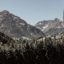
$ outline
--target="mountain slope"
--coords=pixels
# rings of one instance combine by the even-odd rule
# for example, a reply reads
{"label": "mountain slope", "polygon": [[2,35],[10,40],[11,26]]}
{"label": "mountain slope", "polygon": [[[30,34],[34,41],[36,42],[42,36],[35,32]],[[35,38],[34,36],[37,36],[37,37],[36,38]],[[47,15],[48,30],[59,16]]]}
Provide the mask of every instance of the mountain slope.
{"label": "mountain slope", "polygon": [[63,22],[57,18],[53,19],[55,20],[49,20],[41,21],[36,24],[37,29],[38,28],[47,35],[51,35],[58,34],[64,32],[64,22]]}
{"label": "mountain slope", "polygon": [[37,37],[44,36],[43,32],[38,29],[35,27],[31,25],[30,25],[27,23],[22,19],[21,19],[18,17],[5,10],[1,12],[0,13],[0,32],[2,32],[7,35],[13,38],[17,38],[26,37],[31,37],[29,38]]}
{"label": "mountain slope", "polygon": [[0,44],[1,42],[4,43],[11,43],[16,42],[14,40],[3,33],[0,32]]}

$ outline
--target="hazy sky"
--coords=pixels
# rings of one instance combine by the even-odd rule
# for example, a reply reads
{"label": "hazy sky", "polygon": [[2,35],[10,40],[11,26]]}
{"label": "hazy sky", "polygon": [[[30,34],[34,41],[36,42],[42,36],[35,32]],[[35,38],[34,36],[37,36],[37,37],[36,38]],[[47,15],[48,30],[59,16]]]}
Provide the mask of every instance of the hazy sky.
{"label": "hazy sky", "polygon": [[37,23],[38,21],[51,19],[58,18],[62,18],[63,11],[64,7],[64,0],[0,0],[0,11],[3,10],[7,10],[16,15],[27,21],[28,23],[33,25]]}

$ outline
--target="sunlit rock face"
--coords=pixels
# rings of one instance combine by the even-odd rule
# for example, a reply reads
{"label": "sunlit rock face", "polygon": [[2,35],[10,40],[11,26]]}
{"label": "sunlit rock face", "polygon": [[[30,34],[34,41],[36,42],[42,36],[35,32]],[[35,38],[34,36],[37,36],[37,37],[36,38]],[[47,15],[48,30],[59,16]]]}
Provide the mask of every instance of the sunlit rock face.
{"label": "sunlit rock face", "polygon": [[36,25],[37,29],[38,28],[47,35],[55,35],[61,33],[63,33],[64,31],[64,22],[57,18],[53,19],[55,20],[49,20],[39,21]]}

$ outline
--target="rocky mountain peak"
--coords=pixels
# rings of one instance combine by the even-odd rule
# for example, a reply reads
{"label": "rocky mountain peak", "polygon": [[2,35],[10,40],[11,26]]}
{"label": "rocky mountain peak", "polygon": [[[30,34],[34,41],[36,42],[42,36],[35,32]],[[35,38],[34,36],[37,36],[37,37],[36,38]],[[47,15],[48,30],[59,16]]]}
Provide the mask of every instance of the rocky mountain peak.
{"label": "rocky mountain peak", "polygon": [[15,15],[11,13],[6,10],[5,10],[1,12],[0,13],[0,32],[2,32],[10,37],[15,38],[28,37],[30,38],[35,37],[39,37],[44,35],[42,31],[39,30],[41,29],[37,29],[37,28],[33,26],[28,24],[26,21]]}
{"label": "rocky mountain peak", "polygon": [[9,13],[9,11],[5,10],[3,10],[2,13]]}
{"label": "rocky mountain peak", "polygon": [[0,12],[0,15],[6,15],[10,14],[10,12],[6,10],[4,10]]}
{"label": "rocky mountain peak", "polygon": [[58,18],[56,18],[53,20],[57,22],[58,21],[62,21]]}
{"label": "rocky mountain peak", "polygon": [[49,20],[41,21],[36,24],[36,27],[40,29],[40,30],[46,34],[50,34],[48,35],[54,34],[58,34],[64,32],[64,22],[61,22],[63,21],[57,18],[53,19],[55,20]]}

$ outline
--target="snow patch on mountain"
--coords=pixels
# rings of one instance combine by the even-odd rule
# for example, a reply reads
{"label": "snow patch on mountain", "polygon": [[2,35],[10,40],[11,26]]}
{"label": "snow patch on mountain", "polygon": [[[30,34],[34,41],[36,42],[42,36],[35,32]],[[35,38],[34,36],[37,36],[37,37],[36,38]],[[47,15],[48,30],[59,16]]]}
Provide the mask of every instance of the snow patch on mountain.
{"label": "snow patch on mountain", "polygon": [[47,23],[46,25],[42,27],[42,31],[43,31],[48,27]]}

